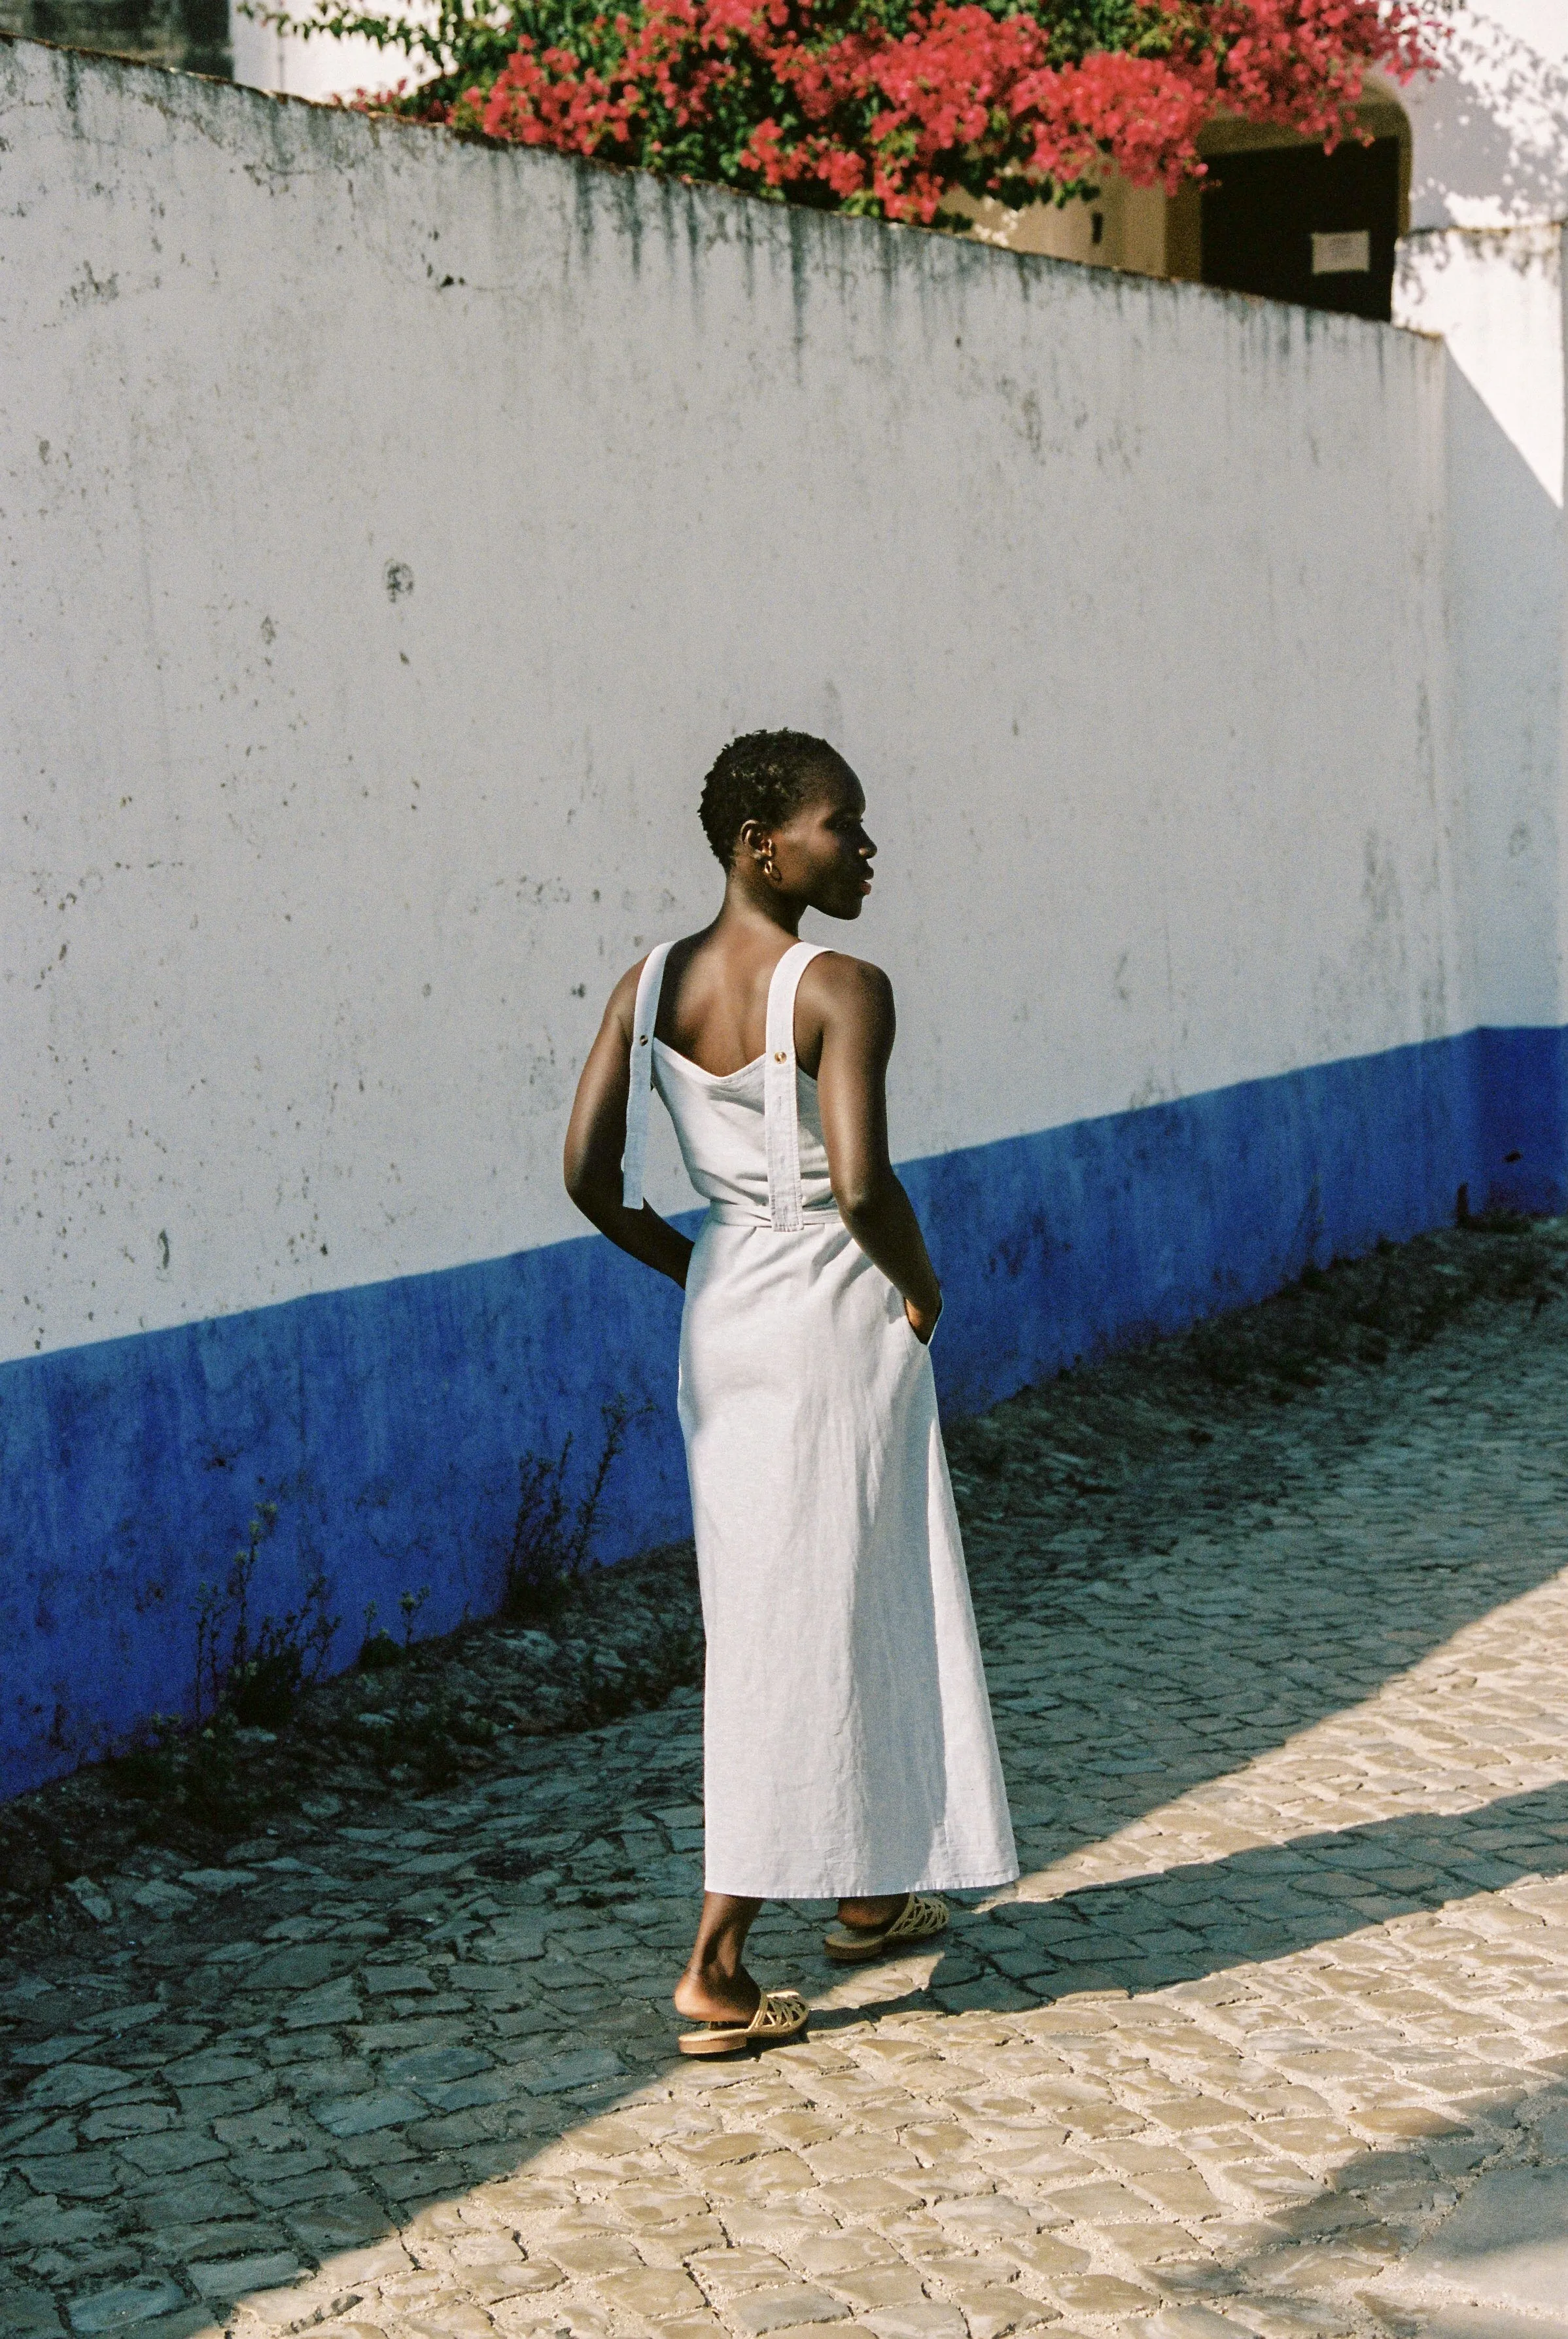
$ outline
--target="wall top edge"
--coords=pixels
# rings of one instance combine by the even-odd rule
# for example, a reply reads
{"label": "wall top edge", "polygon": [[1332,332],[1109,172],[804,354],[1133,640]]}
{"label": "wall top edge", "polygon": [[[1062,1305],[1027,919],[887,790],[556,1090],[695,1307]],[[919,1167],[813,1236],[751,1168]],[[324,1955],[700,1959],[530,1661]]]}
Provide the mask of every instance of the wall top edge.
{"label": "wall top edge", "polygon": [[342,168],[401,153],[419,159],[436,155],[521,173],[561,174],[581,191],[646,212],[679,209],[723,221],[721,239],[754,249],[781,248],[798,261],[803,243],[860,244],[882,255],[883,269],[995,282],[1001,267],[1015,283],[1119,305],[1125,301],[1228,304],[1229,312],[1291,319],[1309,340],[1320,334],[1394,337],[1405,343],[1426,339],[1398,325],[1312,309],[1183,280],[1160,278],[1006,248],[942,230],[766,201],[715,183],[683,180],[547,149],[502,145],[460,137],[442,125],[413,123],[294,94],[265,90],[158,63],[0,31],[0,52],[35,53],[74,79],[82,74],[115,83],[157,86],[156,108],[166,119],[196,121],[216,108],[254,123],[288,117],[305,135],[339,141]]}

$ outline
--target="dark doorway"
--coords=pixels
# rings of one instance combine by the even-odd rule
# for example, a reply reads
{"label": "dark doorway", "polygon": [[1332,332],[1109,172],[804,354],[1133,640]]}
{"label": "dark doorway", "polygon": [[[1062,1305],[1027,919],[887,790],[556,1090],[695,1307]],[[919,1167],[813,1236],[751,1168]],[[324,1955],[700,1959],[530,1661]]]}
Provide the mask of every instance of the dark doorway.
{"label": "dark doorway", "polygon": [[1384,136],[1366,145],[1346,143],[1330,155],[1317,146],[1281,147],[1215,154],[1201,195],[1201,281],[1205,283],[1371,319],[1389,321],[1400,200],[1400,141]]}

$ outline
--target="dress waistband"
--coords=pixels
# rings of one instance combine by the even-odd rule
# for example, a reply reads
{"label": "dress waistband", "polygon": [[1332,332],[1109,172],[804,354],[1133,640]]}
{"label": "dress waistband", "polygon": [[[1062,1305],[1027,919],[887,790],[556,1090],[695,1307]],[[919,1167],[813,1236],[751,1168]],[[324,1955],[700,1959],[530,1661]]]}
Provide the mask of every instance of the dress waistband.
{"label": "dress waistband", "polygon": [[[740,1203],[709,1199],[706,1216],[715,1224],[754,1227],[772,1232],[775,1230],[765,1202],[757,1209]],[[831,1196],[823,1202],[804,1202],[802,1208],[803,1231],[813,1228],[817,1222],[838,1218],[837,1201]]]}

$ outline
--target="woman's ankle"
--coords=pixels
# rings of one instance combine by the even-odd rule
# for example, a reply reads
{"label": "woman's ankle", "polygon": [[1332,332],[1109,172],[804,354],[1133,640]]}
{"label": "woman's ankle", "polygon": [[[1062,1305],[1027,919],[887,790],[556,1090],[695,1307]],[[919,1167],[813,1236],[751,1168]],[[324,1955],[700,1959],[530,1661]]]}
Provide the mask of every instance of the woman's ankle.
{"label": "woman's ankle", "polygon": [[852,1929],[874,1929],[892,1922],[900,1913],[909,1899],[907,1892],[890,1895],[850,1897],[839,1900],[838,1910],[840,1921]]}
{"label": "woman's ankle", "polygon": [[693,1961],[682,1974],[672,1995],[677,2011],[690,2018],[705,2020],[749,2016],[760,2001],[761,1990],[742,1965],[722,1971],[715,1967],[700,1965]]}

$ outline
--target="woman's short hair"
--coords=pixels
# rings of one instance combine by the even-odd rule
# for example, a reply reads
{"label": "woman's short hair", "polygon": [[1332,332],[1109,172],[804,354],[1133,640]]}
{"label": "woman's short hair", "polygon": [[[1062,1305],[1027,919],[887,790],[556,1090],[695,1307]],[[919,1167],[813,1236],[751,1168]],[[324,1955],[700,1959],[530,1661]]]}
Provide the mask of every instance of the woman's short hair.
{"label": "woman's short hair", "polygon": [[732,864],[741,828],[750,819],[769,827],[788,819],[827,777],[847,769],[843,757],[823,739],[793,730],[761,730],[736,737],[723,748],[705,777],[698,814],[711,847],[726,873]]}

